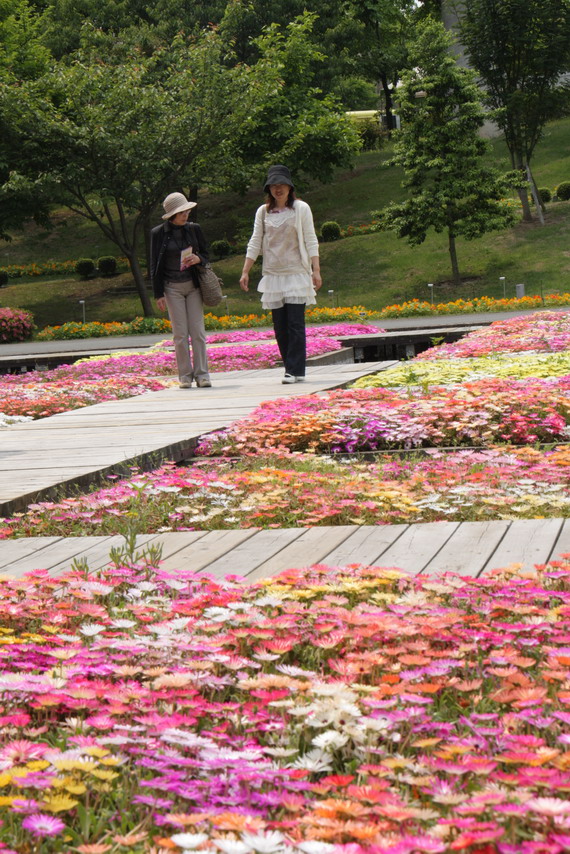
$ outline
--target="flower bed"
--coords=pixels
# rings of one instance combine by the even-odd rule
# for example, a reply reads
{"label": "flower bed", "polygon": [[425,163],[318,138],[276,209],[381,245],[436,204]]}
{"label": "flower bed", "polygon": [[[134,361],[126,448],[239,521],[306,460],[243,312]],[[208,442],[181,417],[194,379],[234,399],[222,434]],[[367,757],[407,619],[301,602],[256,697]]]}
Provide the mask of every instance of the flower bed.
{"label": "flower bed", "polygon": [[445,303],[433,303],[416,299],[386,307],[379,312],[379,316],[383,318],[394,317],[425,316],[447,314],[481,313],[540,308],[547,306],[564,306],[570,304],[570,293],[562,294],[546,294],[542,296],[527,296],[520,298],[496,298],[484,296],[470,299],[460,299]]}
{"label": "flower bed", "polygon": [[486,379],[457,386],[435,386],[426,391],[417,386],[401,391],[386,388],[352,389],[329,392],[320,396],[305,396],[264,402],[247,417],[222,430],[205,436],[196,449],[197,454],[234,456],[272,450],[278,451],[347,452],[428,446],[481,445],[493,443],[528,444],[566,440],[570,435],[570,375],[563,377],[549,380],[528,378],[524,380]]}
{"label": "flower bed", "polygon": [[0,522],[0,539],[27,536],[73,536],[127,534],[135,519],[138,530],[148,533],[191,530],[223,530],[239,528],[405,523],[570,516],[570,448],[564,447],[544,453],[531,448],[435,453],[417,458],[381,457],[370,463],[324,459],[301,455],[268,456],[238,464],[209,461],[186,468],[167,464],[152,472],[139,473],[88,494],[29,505],[27,512]]}
{"label": "flower bed", "polygon": [[569,848],[570,781],[568,661],[569,565],[558,561],[530,576],[505,572],[482,578],[412,578],[392,569],[311,567],[248,587],[185,572],[157,570],[153,560],[122,561],[93,577],[77,570],[55,580],[40,570],[21,579],[0,581],[2,628],[0,770],[2,852],[177,852],[193,850],[231,854],[333,854],[411,854],[464,851],[474,854],[556,854]]}
{"label": "flower bed", "polygon": [[423,386],[472,382],[479,379],[493,377],[511,377],[519,379],[530,377],[546,378],[559,377],[570,374],[570,350],[556,353],[498,355],[474,358],[459,358],[411,360],[385,371],[363,377],[354,382],[353,388],[396,387],[407,385],[419,385]]}
{"label": "flower bed", "polygon": [[475,331],[456,342],[432,348],[417,355],[416,360],[479,357],[503,353],[558,352],[570,349],[570,312],[538,312],[532,315],[517,317],[495,322],[489,326]]}
{"label": "flower bed", "polygon": [[0,343],[7,343],[23,341],[31,337],[33,330],[33,318],[31,313],[20,309],[4,308],[0,308]]}
{"label": "flower bed", "polygon": [[0,388],[2,392],[1,404],[4,415],[9,417],[24,416],[37,419],[106,401],[127,398],[164,388],[164,383],[155,379],[140,376],[110,377],[106,379],[70,382],[69,380],[39,382],[26,380],[26,375],[21,375],[16,378],[22,382],[10,384],[1,382],[4,378],[0,378]]}

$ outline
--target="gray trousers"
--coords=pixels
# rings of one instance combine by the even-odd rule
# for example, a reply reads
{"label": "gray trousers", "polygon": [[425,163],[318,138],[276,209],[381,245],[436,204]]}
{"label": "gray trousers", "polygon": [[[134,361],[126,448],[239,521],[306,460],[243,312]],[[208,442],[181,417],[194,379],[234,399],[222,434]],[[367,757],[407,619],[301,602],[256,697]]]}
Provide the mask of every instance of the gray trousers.
{"label": "gray trousers", "polygon": [[[202,296],[199,289],[198,289],[191,280],[182,282],[165,282],[165,298],[172,327],[173,339],[178,372],[180,381],[189,382],[200,379],[209,379]],[[192,354],[190,354],[189,338],[191,343]]]}

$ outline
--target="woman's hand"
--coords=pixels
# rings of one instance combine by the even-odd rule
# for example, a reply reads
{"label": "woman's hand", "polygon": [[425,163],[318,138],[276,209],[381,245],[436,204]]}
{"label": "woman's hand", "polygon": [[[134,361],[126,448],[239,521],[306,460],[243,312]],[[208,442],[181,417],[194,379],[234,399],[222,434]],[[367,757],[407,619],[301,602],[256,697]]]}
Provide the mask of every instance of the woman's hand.
{"label": "woman's hand", "polygon": [[161,297],[156,299],[156,304],[159,310],[163,312],[167,309],[165,297]]}
{"label": "woman's hand", "polygon": [[243,291],[247,292],[249,289],[249,273],[244,272],[241,277],[239,281],[240,286]]}
{"label": "woman's hand", "polygon": [[183,264],[183,268],[185,269],[194,265],[201,263],[201,257],[194,253],[184,258]]}
{"label": "woman's hand", "polygon": [[313,271],[312,276],[313,285],[316,292],[317,291],[322,287],[322,279],[320,273],[321,272]]}

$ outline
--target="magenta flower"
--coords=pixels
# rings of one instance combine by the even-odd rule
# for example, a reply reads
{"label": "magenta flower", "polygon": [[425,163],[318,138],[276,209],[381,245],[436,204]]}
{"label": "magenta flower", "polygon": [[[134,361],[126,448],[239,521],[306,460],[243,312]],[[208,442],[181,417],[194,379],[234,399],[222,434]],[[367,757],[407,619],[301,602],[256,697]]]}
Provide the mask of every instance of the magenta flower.
{"label": "magenta flower", "polygon": [[42,813],[36,813],[25,818],[22,822],[22,827],[27,830],[33,835],[37,837],[55,836],[60,833],[65,827],[64,822],[55,816]]}

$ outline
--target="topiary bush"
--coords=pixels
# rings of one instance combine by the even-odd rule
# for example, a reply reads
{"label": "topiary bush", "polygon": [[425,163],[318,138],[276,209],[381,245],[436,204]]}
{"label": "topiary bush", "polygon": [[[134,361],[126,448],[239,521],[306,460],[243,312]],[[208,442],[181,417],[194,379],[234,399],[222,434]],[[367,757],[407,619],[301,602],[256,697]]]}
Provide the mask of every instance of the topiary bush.
{"label": "topiary bush", "polygon": [[559,200],[570,200],[570,181],[566,181],[560,183],[556,189],[556,194]]}
{"label": "topiary bush", "polygon": [[80,277],[85,279],[92,275],[96,272],[96,268],[93,259],[82,258],[78,260],[75,265],[75,271]]}
{"label": "topiary bush", "polygon": [[6,343],[23,341],[31,337],[34,329],[33,316],[30,312],[20,309],[4,308],[0,308],[0,342]]}
{"label": "topiary bush", "polygon": [[101,256],[97,261],[97,268],[99,273],[103,276],[110,276],[115,274],[117,270],[117,262],[115,256]]}
{"label": "topiary bush", "polygon": [[322,224],[321,231],[321,236],[323,241],[328,242],[337,240],[341,238],[341,229],[339,224],[335,221],[327,221]]}
{"label": "topiary bush", "polygon": [[7,271],[3,270],[0,270],[0,287],[6,286],[8,284],[9,278]]}
{"label": "topiary bush", "polygon": [[210,245],[211,253],[214,258],[219,260],[228,256],[232,253],[232,246],[227,239],[220,239],[216,240],[213,240]]}
{"label": "topiary bush", "polygon": [[540,202],[544,205],[552,200],[552,191],[548,188],[542,187],[537,189],[537,191]]}

